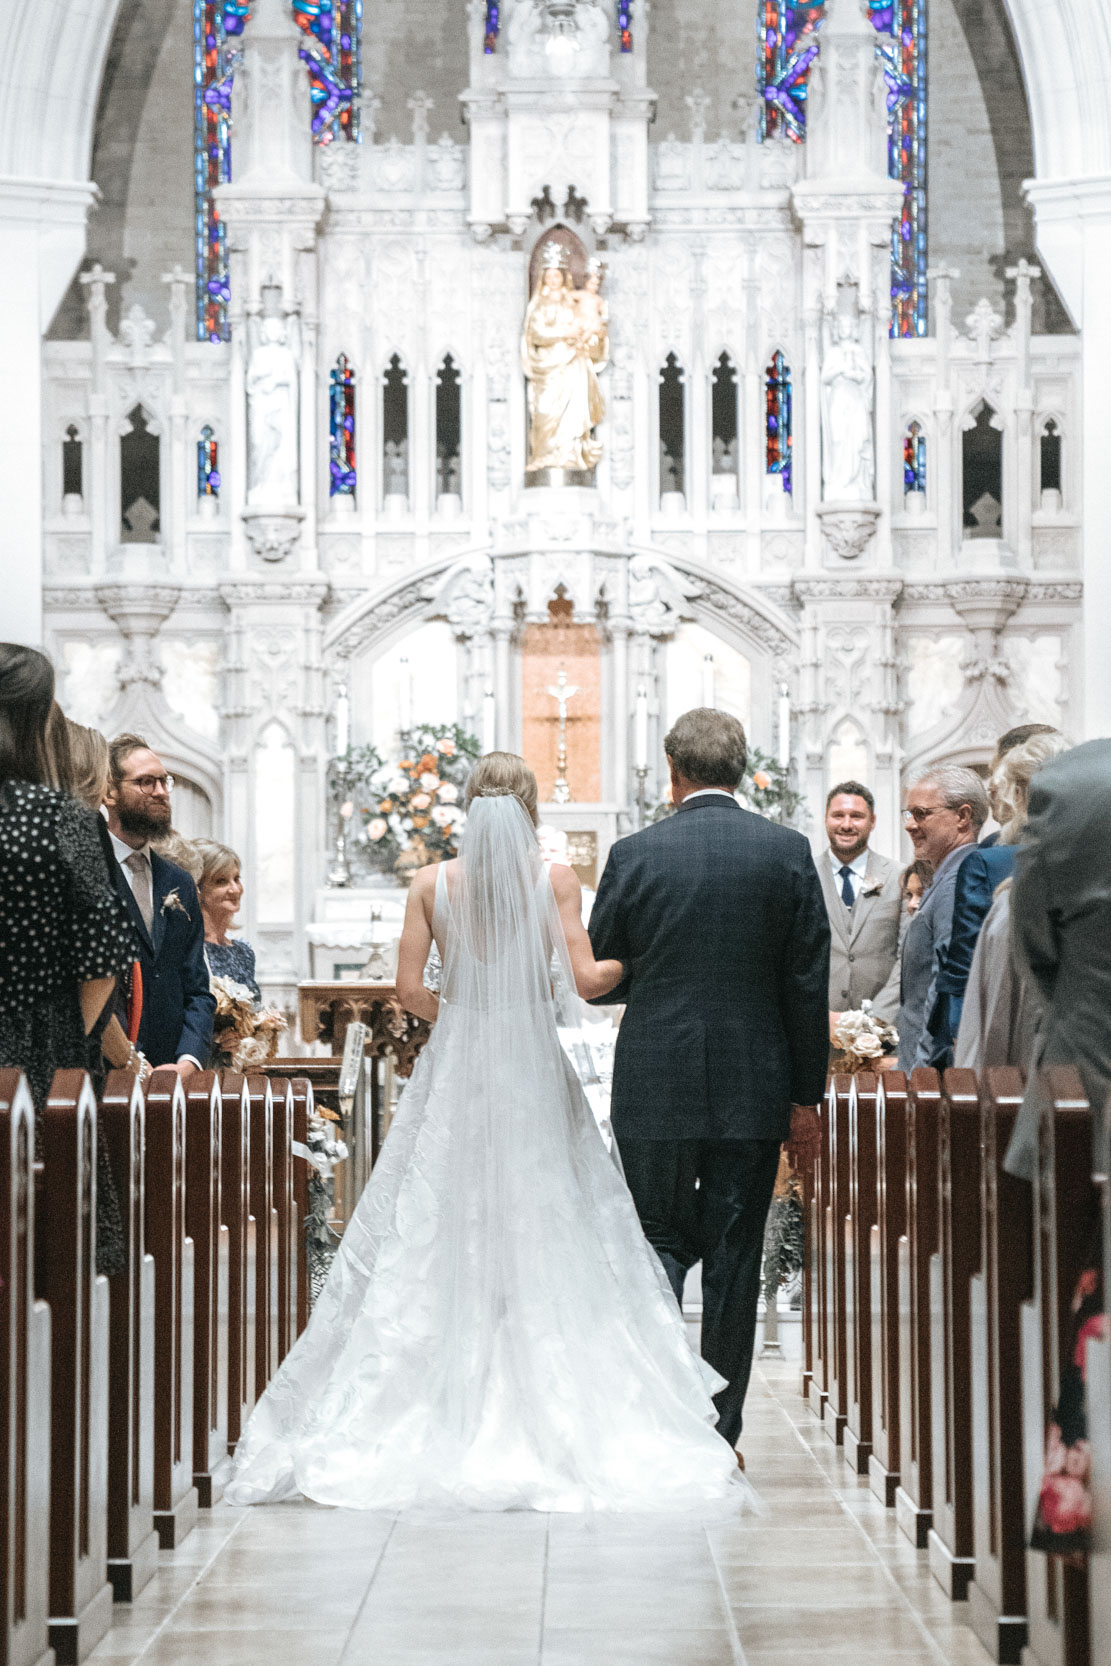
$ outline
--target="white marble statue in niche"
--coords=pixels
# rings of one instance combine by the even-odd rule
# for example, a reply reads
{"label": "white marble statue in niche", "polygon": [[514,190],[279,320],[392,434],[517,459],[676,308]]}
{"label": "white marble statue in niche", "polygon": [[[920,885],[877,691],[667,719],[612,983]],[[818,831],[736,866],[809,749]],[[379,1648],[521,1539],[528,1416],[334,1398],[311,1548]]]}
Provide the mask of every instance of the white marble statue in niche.
{"label": "white marble statue in niche", "polygon": [[510,73],[517,78],[534,79],[555,76],[580,78],[606,76],[609,72],[609,20],[598,0],[515,0],[505,27]]}
{"label": "white marble statue in niche", "polygon": [[288,314],[285,319],[273,314],[248,321],[250,349],[246,377],[248,409],[249,471],[248,507],[287,507],[299,501],[298,440],[299,323],[296,314]]}
{"label": "white marble statue in niche", "polygon": [[602,456],[602,445],[593,432],[606,413],[598,382],[598,372],[605,367],[609,351],[608,316],[600,292],[604,265],[593,261],[584,292],[575,292],[565,247],[552,240],[542,250],[541,276],[526,312],[521,344],[522,367],[528,380],[529,420],[527,474],[554,468],[582,472],[593,470]]}
{"label": "white marble statue in niche", "polygon": [[827,325],[821,375],[821,408],[823,499],[828,502],[870,502],[874,499],[873,380],[872,366],[860,341],[860,316],[854,304],[851,310],[839,310]]}

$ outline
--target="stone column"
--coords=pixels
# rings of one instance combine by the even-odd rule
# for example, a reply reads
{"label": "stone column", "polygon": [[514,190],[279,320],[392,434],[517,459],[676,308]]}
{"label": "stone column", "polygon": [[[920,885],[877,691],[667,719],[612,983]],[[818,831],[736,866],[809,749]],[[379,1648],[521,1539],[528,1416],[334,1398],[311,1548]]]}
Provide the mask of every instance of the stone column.
{"label": "stone column", "polygon": [[498,750],[515,750],[517,745],[516,722],[512,699],[512,621],[504,617],[495,619],[493,630],[494,646],[494,684],[496,700],[496,745]]}
{"label": "stone column", "polygon": [[1013,543],[1020,571],[1028,571],[1032,565],[1032,519],[1034,507],[1034,451],[1033,430],[1034,394],[1030,369],[1030,340],[1032,303],[1031,282],[1041,275],[1040,270],[1023,259],[1016,266],[1006,269],[1006,277],[1016,280],[1014,337],[1016,357],[1015,393],[1016,435],[1016,461],[1014,485],[1011,493],[1011,524],[1014,528]]}
{"label": "stone column", "polygon": [[171,568],[178,576],[186,571],[186,527],[191,497],[196,495],[190,489],[192,455],[187,430],[187,399],[185,378],[186,285],[192,280],[176,263],[171,272],[163,275],[162,282],[170,287],[170,342],[172,355],[173,377],[170,407],[171,422],[170,489],[170,515],[163,517],[163,542],[169,553]]}
{"label": "stone column", "polygon": [[95,577],[107,571],[109,542],[108,463],[108,428],[109,406],[106,375],[106,355],[111,339],[107,327],[105,285],[116,282],[114,274],[105,273],[98,262],[90,272],[81,274],[80,282],[87,288],[92,354],[92,390],[89,397],[89,455],[85,480],[91,535],[91,570]]}
{"label": "stone column", "polygon": [[951,384],[952,305],[950,283],[960,273],[950,267],[939,265],[929,269],[927,276],[934,281],[933,311],[937,359],[934,402],[935,431],[932,448],[927,441],[927,482],[933,470],[933,490],[927,492],[928,500],[932,496],[937,528],[937,566],[941,570],[955,566],[955,551],[959,544],[961,518],[960,506],[955,500],[955,482],[960,480],[953,427],[953,404]]}
{"label": "stone column", "polygon": [[630,700],[628,647],[631,621],[625,617],[615,617],[608,622],[611,647],[611,708],[609,730],[612,740],[612,786],[610,794],[620,810],[627,808],[631,798],[629,745]]}

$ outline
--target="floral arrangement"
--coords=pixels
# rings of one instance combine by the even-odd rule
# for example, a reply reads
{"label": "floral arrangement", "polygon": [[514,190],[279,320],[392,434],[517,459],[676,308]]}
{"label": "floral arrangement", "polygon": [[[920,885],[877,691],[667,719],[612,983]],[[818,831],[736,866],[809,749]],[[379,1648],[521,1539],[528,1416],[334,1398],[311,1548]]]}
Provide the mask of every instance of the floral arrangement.
{"label": "floral arrangement", "polygon": [[831,1033],[832,1048],[830,1068],[836,1072],[854,1074],[861,1070],[873,1067],[879,1059],[897,1049],[898,1035],[894,1026],[875,1015],[870,1001],[865,1000],[859,1009],[842,1014]]}
{"label": "floral arrangement", "polygon": [[225,1066],[241,1072],[256,1070],[273,1058],[276,1052],[278,1035],[288,1027],[286,1017],[275,1008],[256,1009],[250,989],[228,977],[212,976],[209,983],[217,1004],[214,1025],[214,1043],[216,1051]]}
{"label": "floral arrangement", "polygon": [[481,749],[477,740],[457,725],[420,725],[402,735],[402,755],[396,763],[386,762],[372,746],[350,751],[338,766],[335,779],[350,794],[339,807],[340,816],[349,821],[357,814],[363,822],[355,841],[373,867],[394,872],[406,883],[420,867],[455,857],[466,816],[462,801],[467,779]]}
{"label": "floral arrangement", "polygon": [[328,1222],[334,1203],[334,1171],[337,1164],[348,1157],[348,1147],[339,1134],[336,1113],[317,1106],[309,1116],[305,1147],[297,1149],[297,1154],[306,1157],[313,1169],[309,1179],[309,1213],[305,1223],[306,1239],[312,1253],[313,1248],[326,1251],[335,1250],[336,1236]]}
{"label": "floral arrangement", "polygon": [[[790,769],[756,748],[750,748],[745,773],[738,790],[738,796],[746,806],[767,818],[794,825],[804,797],[790,786]],[[669,795],[649,812],[646,819],[650,822],[661,820],[675,812]]]}

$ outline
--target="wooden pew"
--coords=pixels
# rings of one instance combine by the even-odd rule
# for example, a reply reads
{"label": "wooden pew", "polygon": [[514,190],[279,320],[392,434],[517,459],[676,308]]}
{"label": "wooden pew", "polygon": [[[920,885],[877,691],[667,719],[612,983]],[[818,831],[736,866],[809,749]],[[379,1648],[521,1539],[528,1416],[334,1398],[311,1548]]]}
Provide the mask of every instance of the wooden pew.
{"label": "wooden pew", "polygon": [[250,1209],[249,1186],[250,1158],[250,1099],[244,1077],[227,1071],[220,1076],[222,1129],[221,1142],[221,1208],[229,1236],[228,1410],[226,1419],[228,1451],[232,1453],[257,1397],[255,1371],[256,1223]]}
{"label": "wooden pew", "polygon": [[107,1569],[117,1601],[133,1601],[157,1570],[159,1542],[153,1523],[154,1430],[155,1266],[145,1244],[145,1104],[141,1089],[132,1074],[120,1070],[109,1075],[100,1110],[111,1170],[120,1202],[127,1266],[110,1280]]}
{"label": "wooden pew", "polygon": [[829,1244],[827,1219],[830,1203],[830,1183],[834,1089],[830,1080],[823,1104],[819,1107],[821,1139],[810,1177],[807,1200],[803,1301],[810,1346],[804,1364],[803,1389],[816,1416],[823,1420],[829,1392],[830,1270],[827,1255]]}
{"label": "wooden pew", "polygon": [[[309,1191],[310,1168],[304,1159],[295,1159],[292,1169],[292,1179],[295,1229],[294,1239],[296,1288],[295,1311],[295,1333],[298,1337],[307,1325],[309,1313],[309,1269],[306,1236],[306,1224],[310,1210]],[[309,1117],[315,1108],[312,1082],[302,1074],[291,1079],[294,1140],[302,1145],[307,1143]]]}
{"label": "wooden pew", "polygon": [[292,1345],[297,1333],[297,1231],[294,1202],[293,1173],[295,1162],[292,1151],[294,1112],[292,1085],[288,1079],[271,1078],[272,1112],[272,1184],[273,1204],[277,1220],[277,1351],[272,1371],[276,1370]]}
{"label": "wooden pew", "polygon": [[965,1601],[973,1572],[971,1440],[971,1372],[969,1318],[970,1279],[980,1266],[980,1114],[978,1081],[972,1070],[946,1070],[938,1122],[938,1248],[930,1263],[931,1314],[934,1328],[931,1352],[931,1412],[933,1521],[928,1540],[931,1571],[952,1600]]}
{"label": "wooden pew", "polygon": [[940,1089],[936,1071],[916,1067],[910,1076],[906,1104],[906,1234],[898,1246],[900,1482],[895,1497],[896,1518],[903,1532],[919,1548],[925,1548],[932,1521],[932,1492],[930,1387],[930,1261],[937,1243],[937,1129]]}
{"label": "wooden pew", "polygon": [[221,1498],[227,1461],[229,1281],[229,1231],[221,1215],[221,1141],[222,1107],[219,1085],[212,1071],[189,1077],[186,1084],[186,1229],[193,1244],[194,1268],[192,1447],[193,1481],[201,1508],[209,1508]]}
{"label": "wooden pew", "polygon": [[835,1444],[842,1445],[848,1415],[849,1397],[847,1350],[846,1224],[850,1206],[850,1168],[851,1146],[850,1101],[853,1077],[837,1074],[832,1080],[827,1102],[830,1110],[830,1164],[829,1201],[825,1220],[828,1347],[827,1384],[828,1393],[823,1415],[823,1426]]}
{"label": "wooden pew", "polygon": [[875,1103],[876,1127],[876,1219],[870,1235],[872,1327],[871,1332],[872,1401],[872,1451],[868,1471],[871,1490],[888,1508],[893,1507],[900,1474],[898,1257],[900,1241],[906,1232],[906,1119],[907,1079],[903,1072],[891,1071],[880,1073]]}
{"label": "wooden pew", "polygon": [[278,1365],[279,1217],[274,1205],[273,1182],[273,1102],[269,1080],[260,1074],[247,1077],[250,1134],[249,1155],[249,1190],[251,1211],[257,1222],[255,1299],[256,1309],[255,1344],[255,1393],[261,1395]]}
{"label": "wooden pew", "polygon": [[101,1640],[111,1625],[113,1594],[107,1575],[108,1355],[109,1311],[108,1279],[95,1274],[97,1112],[91,1085],[84,1071],[58,1071],[54,1079],[41,1120],[43,1158],[40,1206],[35,1211],[37,1293],[51,1308],[51,1451],[49,1597],[49,1635],[59,1666],[77,1666]]}
{"label": "wooden pew", "polygon": [[1021,1071],[995,1067],[982,1076],[979,1089],[980,1134],[981,1230],[980,1268],[971,1279],[970,1308],[973,1534],[974,1575],[968,1590],[970,1623],[993,1658],[1004,1666],[1018,1666],[1026,1638],[1025,1547],[1022,1472],[1022,1374],[1019,1353],[1020,1313],[1032,1294],[1032,1229],[1030,1185],[1003,1172],[1003,1162],[1025,1086]]}
{"label": "wooden pew", "polygon": [[7,1666],[47,1666],[52,1659],[48,1646],[50,1510],[51,1325],[47,1303],[35,1297],[34,1254],[33,1107],[26,1081],[16,1070],[0,1069],[0,1342],[5,1354],[0,1379],[0,1418],[6,1433],[6,1458],[0,1478],[0,1578],[5,1626],[2,1658]]}
{"label": "wooden pew", "polygon": [[[1093,1661],[1111,1660],[1111,1334],[1101,1340],[1089,1339],[1087,1353],[1088,1414],[1092,1454],[1093,1516],[1092,1545],[1089,1561],[1090,1618],[1090,1653]],[[1103,1265],[1103,1288],[1105,1309],[1111,1314],[1111,1095],[1104,1105],[1097,1140],[1095,1171],[1099,1193]]]}
{"label": "wooden pew", "polygon": [[[1093,1215],[1092,1162],[1092,1115],[1079,1077],[1073,1069],[1052,1068],[1039,1077],[1040,1118],[1037,1166],[1033,1200],[1034,1244],[1033,1295],[1021,1314],[1024,1451],[1024,1488],[1028,1528],[1032,1522],[1043,1472],[1045,1436],[1048,1414],[1058,1398],[1061,1363],[1071,1345],[1071,1305],[1076,1283],[1089,1258]],[[1088,1570],[1082,1563],[1028,1549],[1026,1556],[1028,1639],[1022,1660],[1027,1666],[1104,1666],[1089,1653]]]}
{"label": "wooden pew", "polygon": [[185,1193],[186,1105],[180,1077],[172,1069],[159,1069],[151,1077],[147,1091],[146,1148],[146,1239],[155,1263],[154,1522],[162,1548],[171,1549],[180,1544],[196,1523],[199,1499],[193,1479],[194,1244],[187,1234]]}
{"label": "wooden pew", "polygon": [[873,1073],[862,1072],[852,1077],[848,1105],[849,1127],[849,1182],[848,1207],[844,1223],[846,1366],[846,1423],[843,1439],[845,1459],[855,1474],[867,1474],[873,1449],[872,1416],[872,1327],[871,1234],[876,1221],[877,1195],[877,1078]]}

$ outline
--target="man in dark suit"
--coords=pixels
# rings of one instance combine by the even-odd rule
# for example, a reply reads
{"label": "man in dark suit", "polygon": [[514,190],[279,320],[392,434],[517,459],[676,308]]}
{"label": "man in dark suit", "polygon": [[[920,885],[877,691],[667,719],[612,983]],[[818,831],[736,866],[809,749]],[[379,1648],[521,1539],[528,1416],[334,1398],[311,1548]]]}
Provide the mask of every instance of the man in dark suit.
{"label": "man in dark suit", "polygon": [[816,1104],[824,1092],[828,1052],[829,924],[810,848],[802,835],[742,809],[733,795],[743,776],[747,751],[743,727],[726,713],[702,708],[679,717],[665,741],[677,814],[614,844],[599,886],[588,928],[596,956],[623,960],[627,975],[604,1002],[627,1002],[617,1041],[611,1111],[613,1129],[640,1219],[680,1301],[687,1270],[701,1259],[703,1295],[702,1354],[729,1384],[715,1397],[722,1436],[737,1443],[754,1348],[764,1229],[783,1141],[790,1139],[801,1161],[809,1160],[817,1140]]}
{"label": "man in dark suit", "polygon": [[184,1077],[206,1064],[211,1052],[215,1005],[204,955],[203,920],[193,879],[182,869],[164,859],[151,848],[151,840],[171,831],[171,781],[160,759],[139,735],[121,735],[110,746],[111,773],[107,796],[108,828],[116,861],[113,878],[138,931],[143,992],[142,1010],[137,1046],[154,1067],[171,1065]]}

